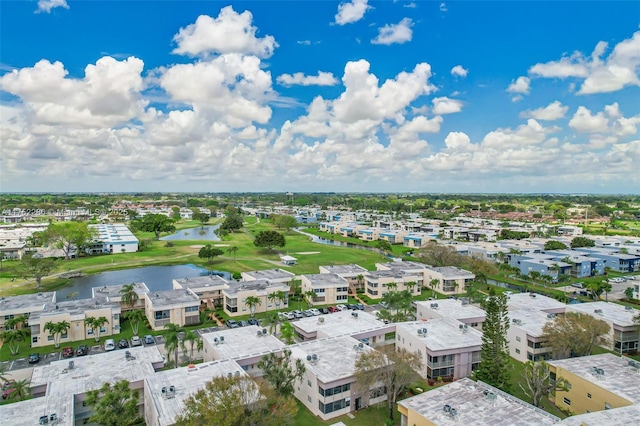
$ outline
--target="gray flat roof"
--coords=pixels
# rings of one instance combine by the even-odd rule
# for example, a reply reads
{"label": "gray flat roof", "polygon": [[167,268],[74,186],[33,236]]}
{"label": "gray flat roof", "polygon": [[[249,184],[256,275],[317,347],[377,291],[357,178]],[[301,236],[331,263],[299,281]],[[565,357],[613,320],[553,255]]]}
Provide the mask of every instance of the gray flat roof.
{"label": "gray flat roof", "polygon": [[303,275],[310,283],[312,287],[321,287],[323,288],[331,286],[338,287],[343,287],[348,286],[348,281],[344,278],[337,274],[333,273],[328,273],[326,274],[305,274]]}
{"label": "gray flat roof", "polygon": [[389,262],[380,264],[376,264],[377,267],[385,267],[391,269],[402,270],[406,270],[414,272],[417,270],[422,270],[430,268],[428,265],[417,262],[409,261],[400,261],[396,262]]}
{"label": "gray flat roof", "polygon": [[[445,317],[423,321],[404,322],[396,323],[396,331],[402,329],[408,333],[415,336],[431,351],[437,351],[478,346],[482,346],[482,333],[473,328],[469,327],[466,332],[461,331],[459,327],[462,323],[454,319]],[[417,330],[427,328],[427,335],[418,335]]]}
{"label": "gray flat roof", "polygon": [[[630,358],[622,357],[608,353],[604,354],[558,360],[554,360],[546,361],[550,364],[562,368],[623,398],[635,404],[640,403],[640,372],[629,365]],[[596,367],[605,371],[602,377],[592,374],[592,367]]]}
{"label": "gray flat roof", "polygon": [[[633,318],[640,314],[640,310],[634,309],[627,309],[623,306],[612,302],[596,301],[598,302],[592,302],[568,305],[568,309],[575,312],[585,313],[612,323],[618,326],[625,327],[633,327],[635,325]],[[602,313],[596,313],[595,310],[600,310]]]}
{"label": "gray flat roof", "polygon": [[47,303],[55,302],[55,292],[41,292],[43,293],[38,293],[13,296],[7,296],[0,298],[0,310],[3,312],[16,312],[23,313],[30,312],[34,310],[43,309],[44,305]]}
{"label": "gray flat roof", "polygon": [[543,311],[555,309],[566,309],[567,305],[555,299],[543,295],[532,293],[516,293],[508,296],[507,306],[509,310],[529,309],[534,309]]}
{"label": "gray flat roof", "polygon": [[264,279],[273,280],[292,279],[295,275],[288,271],[282,269],[276,268],[277,269],[264,270],[260,270],[247,272],[243,272],[242,275],[246,275],[255,279]]}
{"label": "gray flat roof", "polygon": [[225,288],[230,284],[227,280],[219,276],[215,275],[208,275],[206,276],[190,277],[178,279],[173,279],[173,288],[190,288],[195,291],[200,290],[205,290],[209,287]]}
{"label": "gray flat roof", "polygon": [[[160,425],[165,426],[174,425],[177,417],[181,414],[184,408],[186,399],[192,394],[205,387],[206,383],[217,377],[227,376],[229,374],[241,376],[247,376],[246,372],[234,360],[221,360],[194,365],[195,368],[182,367],[159,372],[145,378],[145,394],[151,396],[153,405]],[[175,397],[167,399],[162,396],[162,387],[175,386]]]}
{"label": "gray flat roof", "polygon": [[189,290],[180,289],[178,290],[154,291],[147,294],[147,298],[154,308],[165,306],[168,306],[180,304],[187,304],[191,303],[198,306],[200,302],[199,297]]}
{"label": "gray flat roof", "polygon": [[459,268],[451,266],[444,267],[433,267],[427,268],[442,274],[446,278],[474,277],[475,276],[472,272]]}
{"label": "gray flat roof", "polygon": [[120,313],[121,308],[119,302],[110,302],[98,301],[89,297],[88,299],[68,300],[57,302],[50,302],[44,305],[43,310],[32,312],[29,318],[29,322],[31,325],[35,321],[50,315],[57,315],[61,313],[68,313],[71,317],[84,315],[86,311],[96,309],[110,308]]}
{"label": "gray flat roof", "polygon": [[[508,316],[510,320],[510,326],[519,328],[525,331],[529,336],[536,337],[542,336],[543,332],[543,327],[549,322],[554,322],[553,318],[550,318],[547,313],[532,309],[530,310],[517,310],[509,311]],[[514,319],[520,322],[518,323],[513,323]]]}
{"label": "gray flat roof", "polygon": [[257,293],[266,295],[269,291],[267,290],[289,292],[290,286],[284,283],[274,282],[264,279],[258,279],[253,281],[233,282],[229,284],[229,288],[223,290],[224,293],[231,296],[237,294],[242,291],[256,291]]}
{"label": "gray flat roof", "polygon": [[368,270],[356,264],[351,264],[349,265],[339,265],[321,266],[319,267],[328,271],[328,273],[332,273],[342,275],[354,275],[356,276],[364,273]]}
{"label": "gray flat roof", "polygon": [[[338,380],[348,378],[355,374],[355,364],[356,360],[362,351],[373,351],[374,349],[364,344],[362,349],[354,349],[360,342],[352,337],[346,336],[336,337],[309,341],[290,346],[292,354],[292,358],[302,359],[307,370],[312,372],[322,383],[329,383]],[[307,361],[307,355],[313,355],[317,355],[317,362]]]}
{"label": "gray flat roof", "polygon": [[[271,334],[263,335],[259,337],[256,334],[266,328],[253,325],[252,326],[229,329],[203,334],[202,337],[208,344],[214,348],[218,355],[217,358],[242,359],[262,355],[271,352],[278,351],[285,347],[285,344]],[[219,340],[221,336],[225,338],[223,344]],[[218,339],[217,344],[215,339]]]}
{"label": "gray flat roof", "polygon": [[[34,398],[18,402],[8,404],[0,405],[0,418],[9,425],[38,425],[39,417],[46,415],[56,414],[57,416],[61,415],[57,407],[49,403],[45,396],[40,398]],[[58,425],[75,425],[75,421],[66,418],[59,420]]]}
{"label": "gray flat roof", "polygon": [[[430,310],[432,310],[443,316],[453,318],[459,320],[477,318],[485,318],[487,313],[483,310],[471,304],[464,304],[463,306],[462,300],[450,299],[439,299],[441,300],[427,301],[417,301],[416,304]],[[437,305],[437,307],[431,308],[431,305]]]}
{"label": "gray flat roof", "polygon": [[[328,337],[333,337],[345,335],[352,335],[378,329],[390,328],[372,314],[363,311],[356,311],[346,310],[329,314],[318,316],[303,318],[291,323],[295,328],[300,330],[307,334],[320,331],[324,335]],[[358,314],[357,318],[351,315],[354,311]]]}
{"label": "gray flat roof", "polygon": [[602,425],[611,426],[629,426],[637,423],[640,418],[640,405],[632,405],[624,407],[588,413],[569,417],[561,421],[558,425],[573,426],[598,426]]}
{"label": "gray flat roof", "polygon": [[[93,287],[92,290],[93,297],[105,297],[107,300],[116,298],[119,301],[122,296],[120,290],[125,286],[132,283],[122,283],[124,284],[113,285],[111,286]],[[133,283],[135,292],[140,296],[150,291],[144,282],[140,282],[138,283]]]}
{"label": "gray flat roof", "polygon": [[[467,378],[459,380],[413,397],[400,401],[399,405],[417,412],[436,425],[445,425],[458,424],[468,426],[474,425],[483,426],[510,426],[553,425],[558,423],[560,419],[528,404],[521,400],[480,382],[475,382]],[[453,420],[443,409],[446,404],[456,410],[457,414]],[[492,392],[496,399],[491,399],[482,392]]]}
{"label": "gray flat roof", "polygon": [[393,270],[386,270],[370,271],[363,275],[365,278],[369,277],[374,279],[383,278],[394,278],[403,279],[405,275],[407,275],[405,271],[391,269]]}

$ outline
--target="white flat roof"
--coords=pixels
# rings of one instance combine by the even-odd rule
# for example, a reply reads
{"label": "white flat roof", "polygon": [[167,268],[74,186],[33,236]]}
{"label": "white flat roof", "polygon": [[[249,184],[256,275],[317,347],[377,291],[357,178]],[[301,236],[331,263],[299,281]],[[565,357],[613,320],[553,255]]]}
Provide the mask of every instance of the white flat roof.
{"label": "white flat roof", "polygon": [[632,405],[624,407],[588,413],[569,417],[561,421],[558,425],[573,426],[599,426],[603,425],[610,426],[629,426],[637,423],[640,418],[640,405]]}
{"label": "white flat roof", "polygon": [[525,310],[534,309],[544,311],[549,310],[566,309],[567,305],[555,299],[543,295],[532,293],[516,293],[508,296],[507,305],[509,310],[514,310],[527,309]]}
{"label": "white flat roof", "polygon": [[[486,318],[486,312],[479,308],[470,304],[463,304],[462,300],[450,299],[439,299],[441,300],[427,301],[419,301],[415,302],[417,305],[436,312],[440,315],[452,318],[459,320],[477,318]],[[434,308],[430,307],[434,304]]]}
{"label": "white flat roof", "polygon": [[[547,361],[550,365],[562,368],[621,397],[635,404],[640,403],[640,370],[634,368],[629,366],[630,358],[622,357],[608,353],[604,354],[594,355],[589,356]],[[592,367],[596,367],[600,369],[604,370],[604,376],[599,376],[592,373]]]}
{"label": "white flat roof", "polygon": [[[312,372],[322,383],[329,383],[338,380],[348,378],[355,374],[355,363],[361,352],[362,351],[373,351],[374,349],[366,345],[357,350],[353,348],[362,342],[348,336],[337,337],[314,340],[293,345],[289,347],[292,353],[292,358],[302,359],[307,370]],[[317,362],[307,361],[307,355],[315,355],[317,356]]]}
{"label": "white flat roof", "polygon": [[[444,317],[425,321],[417,321],[396,323],[396,330],[403,330],[419,339],[431,351],[451,350],[452,349],[478,346],[482,346],[482,333],[471,327],[468,328],[464,331],[460,329],[461,322],[451,318]],[[418,329],[427,329],[426,335],[418,335]]]}
{"label": "white flat roof", "polygon": [[[334,337],[346,335],[351,335],[379,329],[389,328],[390,326],[379,320],[373,315],[364,311],[356,311],[346,310],[319,316],[307,317],[291,323],[295,328],[300,330],[307,334],[316,332],[320,332],[327,337]],[[358,313],[357,319],[352,313]]]}
{"label": "white flat roof", "polygon": [[[569,310],[581,313],[585,313],[610,322],[618,326],[625,327],[631,327],[635,325],[633,318],[640,314],[640,310],[634,309],[626,309],[625,306],[610,302],[598,301],[599,302],[582,303],[569,305]],[[595,310],[600,310],[602,313],[596,313]]]}
{"label": "white flat roof", "polygon": [[[481,426],[510,426],[553,425],[558,423],[560,419],[514,397],[482,383],[475,382],[466,378],[457,381],[401,401],[397,404],[415,411],[436,425],[449,425],[456,424],[468,426],[476,425]],[[445,404],[456,410],[455,419],[444,411]],[[483,393],[493,392],[495,400]]]}
{"label": "white flat roof", "polygon": [[[152,400],[160,425],[165,426],[174,425],[177,417],[181,414],[184,408],[186,399],[192,394],[205,387],[206,383],[217,377],[230,375],[247,376],[246,372],[234,360],[222,360],[199,364],[195,364],[195,368],[182,367],[159,372],[145,378],[145,394],[151,396]],[[175,397],[167,399],[162,396],[162,387],[175,386]]]}
{"label": "white flat roof", "polygon": [[187,305],[198,306],[200,302],[199,298],[195,293],[188,289],[177,289],[175,290],[155,291],[147,293],[147,299],[152,307],[155,309],[165,306],[180,305],[178,304]]}
{"label": "white flat roof", "polygon": [[[267,330],[269,329],[261,327],[256,325],[229,329],[203,334],[202,337],[210,346],[214,347],[220,359],[228,358],[237,360],[262,355],[271,352],[279,351],[286,346],[284,343],[271,334],[257,336],[258,331]],[[220,337],[224,337],[224,343],[219,342]],[[217,344],[215,339],[218,339]]]}
{"label": "white flat roof", "polygon": [[[510,320],[510,327],[519,328],[526,332],[528,336],[537,337],[542,336],[544,327],[548,322],[552,322],[555,320],[548,315],[553,315],[541,311],[530,309],[532,310],[521,310],[509,311],[508,316]],[[515,320],[519,321],[519,323],[513,321]]]}
{"label": "white flat roof", "polygon": [[14,296],[10,296],[0,297],[0,311],[5,312],[13,311],[14,312],[24,313],[33,311],[35,309],[42,310],[46,303],[54,303],[56,292],[43,292],[41,293],[37,293]]}
{"label": "white flat roof", "polygon": [[322,274],[304,274],[303,277],[308,280],[311,286],[314,287],[324,288],[331,287],[346,287],[349,285],[347,280],[341,276],[337,274],[333,273],[326,273]]}
{"label": "white flat roof", "polygon": [[220,276],[214,275],[205,275],[207,276],[190,277],[178,279],[173,279],[173,288],[189,288],[195,291],[201,291],[206,290],[210,287],[217,288],[224,288],[228,287],[228,281]]}

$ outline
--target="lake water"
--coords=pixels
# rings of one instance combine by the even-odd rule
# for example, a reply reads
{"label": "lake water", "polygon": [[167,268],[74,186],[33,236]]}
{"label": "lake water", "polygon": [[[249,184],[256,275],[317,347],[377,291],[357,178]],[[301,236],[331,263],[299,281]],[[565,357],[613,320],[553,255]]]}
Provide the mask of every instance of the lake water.
{"label": "lake water", "polygon": [[339,241],[328,239],[311,234],[306,232],[299,228],[294,228],[293,230],[301,234],[308,236],[312,242],[322,244],[343,247],[353,248],[371,251],[378,253],[381,251],[377,248],[347,242]]}
{"label": "lake water", "polygon": [[220,223],[215,225],[210,225],[202,227],[192,228],[180,230],[173,234],[168,235],[160,238],[160,240],[166,241],[185,240],[219,241],[221,240],[214,232],[220,227]]}
{"label": "lake water", "polygon": [[229,273],[221,271],[212,271],[190,264],[186,265],[160,266],[152,266],[108,272],[71,279],[71,285],[58,291],[57,299],[61,301],[66,299],[66,296],[71,292],[78,291],[78,298],[91,298],[91,288],[137,282],[145,282],[150,291],[172,290],[172,279],[201,276],[213,273],[229,279],[231,278]]}

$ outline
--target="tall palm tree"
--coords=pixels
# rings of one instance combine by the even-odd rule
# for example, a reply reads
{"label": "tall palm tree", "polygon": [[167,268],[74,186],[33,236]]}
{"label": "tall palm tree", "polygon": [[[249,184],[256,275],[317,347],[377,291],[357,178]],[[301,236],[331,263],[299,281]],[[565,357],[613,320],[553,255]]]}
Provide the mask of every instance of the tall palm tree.
{"label": "tall palm tree", "polygon": [[[275,292],[278,301],[279,301],[282,303],[286,302],[288,299],[288,294],[281,290]],[[281,304],[277,302],[276,301],[276,305],[277,307]]]}
{"label": "tall palm tree", "polygon": [[168,356],[173,350],[174,354],[174,368],[178,368],[178,349],[180,346],[180,340],[179,336],[182,331],[182,328],[175,324],[171,323],[167,323],[164,327],[165,329],[163,334],[165,339],[164,348],[166,349]]}
{"label": "tall palm tree", "polygon": [[6,365],[4,364],[0,364],[0,382],[4,383],[3,384],[8,381],[8,377],[12,375],[11,374],[7,372]]}
{"label": "tall palm tree", "polygon": [[189,356],[189,361],[193,360],[193,353],[195,348],[200,351],[203,347],[203,342],[199,335],[192,330],[188,330],[184,332],[182,341],[180,343],[182,349],[185,354],[187,353],[187,349],[186,344],[188,342],[190,343]]}
{"label": "tall palm tree", "polygon": [[97,318],[95,317],[87,317],[84,321],[86,325],[92,330],[94,334],[95,340],[97,342],[99,341],[101,332],[101,328],[105,325],[109,323],[106,317],[102,316]]}
{"label": "tall palm tree", "polygon": [[387,288],[389,291],[393,291],[397,290],[398,286],[399,285],[395,282],[391,282],[386,284]]}
{"label": "tall palm tree", "polygon": [[8,399],[21,401],[27,398],[31,394],[30,382],[27,378],[22,380],[18,380],[14,382],[9,386],[12,391],[8,396]]}
{"label": "tall palm tree", "polygon": [[435,288],[439,287],[440,281],[441,280],[433,278],[429,283],[429,285],[432,289],[433,297],[435,297]]}
{"label": "tall palm tree", "polygon": [[413,293],[413,288],[417,286],[417,282],[411,281],[406,283],[405,282],[405,286],[410,293]]}
{"label": "tall palm tree", "polygon": [[234,262],[236,259],[236,254],[238,250],[238,247],[234,246],[232,246],[227,249],[227,253],[232,254],[233,254],[234,258]]}
{"label": "tall palm tree", "polygon": [[277,308],[279,305],[280,304],[276,303],[278,299],[278,294],[277,296],[276,292],[272,292],[267,295],[267,300],[272,303],[276,305]]}
{"label": "tall palm tree", "polygon": [[256,307],[262,304],[262,300],[259,297],[255,296],[248,296],[245,300],[245,305],[249,308],[251,313],[251,317],[254,317],[255,313]]}
{"label": "tall palm tree", "polygon": [[268,316],[263,324],[268,324],[269,326],[269,332],[272,334],[276,334],[278,330],[278,325],[281,321],[280,316],[275,312],[271,312]]}
{"label": "tall palm tree", "polygon": [[5,325],[5,329],[9,330],[25,328],[28,324],[28,319],[26,315],[21,315],[10,319],[6,321]]}
{"label": "tall palm tree", "polygon": [[0,334],[0,340],[9,347],[11,355],[17,355],[20,349],[20,345],[25,339],[26,335],[25,330],[19,330],[7,330]]}
{"label": "tall palm tree", "polygon": [[306,292],[305,291],[304,296],[310,308],[311,307],[313,306],[313,301],[317,296],[317,295],[314,291],[310,290]]}
{"label": "tall palm tree", "polygon": [[127,315],[127,319],[131,326],[134,335],[138,335],[139,327],[140,323],[143,322],[146,317],[144,311],[141,309],[134,309],[136,310],[129,311]]}
{"label": "tall palm tree", "polygon": [[59,348],[61,336],[67,332],[71,326],[70,326],[69,322],[65,321],[58,322],[54,323],[50,321],[45,323],[44,330],[50,332],[48,333],[54,336],[54,343],[56,348]]}
{"label": "tall palm tree", "polygon": [[133,308],[138,301],[139,300],[139,296],[135,290],[135,282],[130,284],[125,284],[119,292],[121,295],[121,303],[124,305],[129,307],[129,309],[133,309]]}
{"label": "tall palm tree", "polygon": [[289,321],[283,322],[280,328],[282,338],[286,341],[284,342],[288,344],[292,344],[294,343],[295,331],[293,327]]}

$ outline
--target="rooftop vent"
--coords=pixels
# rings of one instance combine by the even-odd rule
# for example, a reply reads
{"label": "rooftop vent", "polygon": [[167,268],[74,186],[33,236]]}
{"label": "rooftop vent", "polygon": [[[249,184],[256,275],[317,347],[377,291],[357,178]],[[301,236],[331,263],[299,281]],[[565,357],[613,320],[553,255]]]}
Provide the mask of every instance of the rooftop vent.
{"label": "rooftop vent", "polygon": [[318,319],[318,323],[324,323],[324,319],[323,317],[319,317]]}
{"label": "rooftop vent", "polygon": [[547,318],[550,319],[554,319],[556,316],[556,314],[552,313],[551,313],[547,315]]}
{"label": "rooftop vent", "polygon": [[262,329],[262,334],[265,335],[267,334],[267,329],[265,328]]}
{"label": "rooftop vent", "polygon": [[536,294],[534,293],[530,293],[530,297],[535,298],[536,298]]}
{"label": "rooftop vent", "polygon": [[427,334],[427,328],[422,328],[418,329],[418,336],[426,336]]}
{"label": "rooftop vent", "polygon": [[259,329],[257,332],[257,336],[260,337],[262,336],[262,333]]}
{"label": "rooftop vent", "polygon": [[594,313],[602,315],[603,313],[602,309],[596,309],[595,308]]}
{"label": "rooftop vent", "polygon": [[358,314],[357,312],[353,312],[351,313],[352,317],[357,319],[358,318]]}
{"label": "rooftop vent", "polygon": [[224,336],[220,336],[219,340],[221,344],[224,343]]}
{"label": "rooftop vent", "polygon": [[633,307],[631,306],[625,306],[625,310],[630,311],[634,310],[633,309]]}
{"label": "rooftop vent", "polygon": [[431,309],[437,309],[439,307],[438,303],[431,303],[430,306]]}

